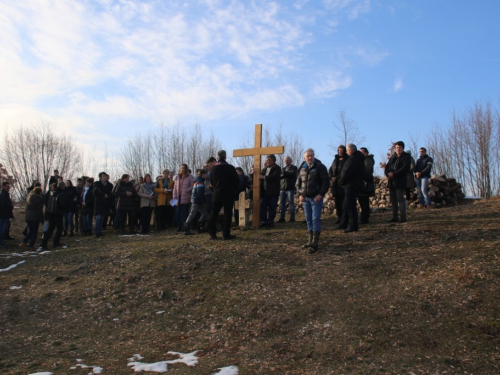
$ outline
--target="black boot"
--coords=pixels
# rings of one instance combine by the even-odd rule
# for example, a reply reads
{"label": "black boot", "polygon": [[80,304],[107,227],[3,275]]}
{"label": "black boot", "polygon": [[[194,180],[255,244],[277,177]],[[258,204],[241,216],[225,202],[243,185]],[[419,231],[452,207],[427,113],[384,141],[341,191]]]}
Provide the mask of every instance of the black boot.
{"label": "black boot", "polygon": [[307,243],[301,246],[304,248],[307,248],[311,246],[311,244],[313,241],[313,231],[309,231],[309,239],[308,243]]}
{"label": "black boot", "polygon": [[74,235],[74,231],[70,231],[70,235],[68,236],[73,237]]}
{"label": "black boot", "polygon": [[62,237],[68,236],[67,235],[67,231],[65,230],[62,235]]}
{"label": "black boot", "polygon": [[318,250],[318,245],[320,234],[319,230],[318,232],[313,232],[313,240],[310,245],[309,248],[310,248],[309,251],[310,254],[316,253]]}
{"label": "black boot", "polygon": [[189,226],[189,224],[184,224],[184,228],[183,228],[185,236],[186,235],[192,235],[195,234],[191,232]]}

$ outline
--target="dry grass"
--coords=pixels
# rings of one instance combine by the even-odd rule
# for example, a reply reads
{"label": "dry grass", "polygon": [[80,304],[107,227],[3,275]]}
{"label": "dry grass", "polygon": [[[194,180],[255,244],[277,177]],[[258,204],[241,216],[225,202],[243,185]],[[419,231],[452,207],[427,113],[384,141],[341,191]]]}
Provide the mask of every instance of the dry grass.
{"label": "dry grass", "polygon": [[[167,373],[184,374],[214,374],[219,367],[235,365],[244,374],[500,374],[500,258],[500,199],[444,209],[411,211],[408,224],[388,224],[389,215],[384,213],[372,215],[372,223],[353,235],[335,231],[334,218],[324,217],[320,252],[310,256],[299,246],[307,239],[304,223],[284,223],[271,230],[234,231],[238,239],[228,242],[209,242],[206,235],[182,236],[169,231],[148,237],[118,237],[109,232],[102,238],[74,237],[69,248],[34,257],[14,258],[0,257],[0,270],[25,259],[25,263],[12,270],[0,273],[0,374],[25,374],[48,370],[55,374],[88,374],[88,369],[69,370],[80,357],[84,363],[104,367],[103,374],[132,374],[126,359],[139,352],[147,363],[174,358],[167,351],[189,352],[200,349],[198,366],[171,365]],[[19,228],[12,231],[19,238]]]}

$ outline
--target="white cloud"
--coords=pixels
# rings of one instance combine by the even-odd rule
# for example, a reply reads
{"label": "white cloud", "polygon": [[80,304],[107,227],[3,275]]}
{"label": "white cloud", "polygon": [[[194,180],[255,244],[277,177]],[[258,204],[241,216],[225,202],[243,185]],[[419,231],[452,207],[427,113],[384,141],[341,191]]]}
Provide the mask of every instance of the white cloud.
{"label": "white cloud", "polygon": [[325,79],[314,87],[313,92],[314,96],[319,97],[329,97],[333,96],[337,94],[338,90],[347,88],[351,86],[352,82],[352,78],[349,76],[343,76],[337,72],[336,74],[332,74],[326,75]]}
{"label": "white cloud", "polygon": [[397,78],[395,82],[394,81],[393,90],[394,92],[398,92],[402,90],[403,88],[404,87],[402,78]]}

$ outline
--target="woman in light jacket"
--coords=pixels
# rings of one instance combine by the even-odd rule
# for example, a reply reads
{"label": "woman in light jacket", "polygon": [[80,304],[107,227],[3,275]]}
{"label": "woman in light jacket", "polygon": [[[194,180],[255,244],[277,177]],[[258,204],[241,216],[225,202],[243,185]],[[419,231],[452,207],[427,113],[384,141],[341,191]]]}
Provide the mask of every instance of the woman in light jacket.
{"label": "woman in light jacket", "polygon": [[156,206],[156,202],[157,194],[155,191],[154,184],[150,174],[145,174],[144,181],[140,186],[138,194],[140,198],[140,215],[141,233],[145,234],[149,233],[150,223],[153,210]]}
{"label": "woman in light jacket", "polygon": [[186,220],[189,213],[190,204],[191,198],[191,193],[193,188],[194,182],[194,178],[189,172],[188,166],[185,164],[181,164],[178,174],[174,178],[174,182],[173,199],[177,200],[176,212],[176,216],[177,232],[183,232],[183,225]]}

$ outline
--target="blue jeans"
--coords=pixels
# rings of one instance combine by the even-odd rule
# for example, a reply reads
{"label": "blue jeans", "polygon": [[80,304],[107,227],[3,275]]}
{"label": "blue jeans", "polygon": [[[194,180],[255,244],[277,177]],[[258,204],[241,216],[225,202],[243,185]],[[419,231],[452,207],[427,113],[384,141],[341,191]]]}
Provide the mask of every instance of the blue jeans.
{"label": "blue jeans", "polygon": [[183,229],[184,224],[189,214],[190,205],[189,203],[187,204],[180,204],[176,206],[176,216],[177,226],[179,231]]}
{"label": "blue jeans", "polygon": [[260,218],[262,223],[273,223],[276,216],[276,212],[278,199],[278,196],[269,196],[264,194],[261,198],[260,211]]}
{"label": "blue jeans", "polygon": [[421,177],[417,179],[416,180],[416,185],[418,193],[419,201],[420,205],[423,206],[430,206],[432,203],[431,198],[428,191],[429,179],[428,177]]}
{"label": "blue jeans", "polygon": [[103,215],[97,215],[95,216],[94,229],[94,235],[98,236],[101,235],[105,216]]}
{"label": "blue jeans", "polygon": [[308,231],[319,232],[321,231],[321,216],[323,205],[323,197],[319,202],[315,202],[313,197],[306,197],[303,205],[308,229]]}
{"label": "blue jeans", "polygon": [[27,221],[28,231],[22,242],[27,244],[29,240],[29,247],[33,247],[36,241],[38,232],[39,225],[39,221]]}
{"label": "blue jeans", "polygon": [[83,214],[82,230],[85,231],[89,232],[91,231],[92,223],[92,215],[90,214]]}
{"label": "blue jeans", "polygon": [[9,218],[0,218],[0,246],[3,245],[3,242],[5,238],[5,236],[9,227]]}
{"label": "blue jeans", "polygon": [[64,230],[66,233],[69,228],[72,233],[74,230],[74,225],[73,218],[74,212],[63,212],[64,224]]}
{"label": "blue jeans", "polygon": [[295,209],[294,200],[295,192],[294,190],[290,190],[286,191],[282,190],[280,192],[280,202],[281,212],[280,216],[283,220],[285,217],[286,207],[286,203],[287,199],[288,199],[290,211],[290,217],[291,219],[295,219]]}

